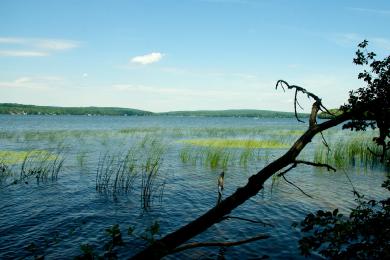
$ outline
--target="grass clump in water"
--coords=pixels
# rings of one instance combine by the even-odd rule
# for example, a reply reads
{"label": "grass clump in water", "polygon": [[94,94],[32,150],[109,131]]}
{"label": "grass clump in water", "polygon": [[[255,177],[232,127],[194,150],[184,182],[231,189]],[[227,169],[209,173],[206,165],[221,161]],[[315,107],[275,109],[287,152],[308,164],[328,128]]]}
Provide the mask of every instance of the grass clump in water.
{"label": "grass clump in water", "polygon": [[2,188],[22,182],[28,183],[28,178],[35,177],[37,182],[56,181],[58,178],[59,173],[63,167],[64,160],[63,156],[43,150],[33,150],[31,151],[1,151],[0,154],[1,161],[0,166]]}
{"label": "grass clump in water", "polygon": [[96,176],[96,190],[100,193],[111,195],[117,200],[117,195],[130,193],[136,188],[140,189],[141,207],[146,210],[152,205],[152,202],[155,197],[162,198],[165,182],[163,176],[160,176],[160,171],[165,150],[165,145],[160,141],[146,135],[139,143],[130,148],[128,152],[123,155],[119,154],[111,155],[107,154],[100,158]]}
{"label": "grass clump in water", "polygon": [[377,165],[379,165],[379,157],[374,154],[381,154],[381,148],[372,141],[372,135],[365,133],[367,134],[358,134],[348,138],[340,138],[334,143],[329,143],[330,151],[322,145],[317,146],[314,155],[314,160],[315,162],[331,164],[337,167],[345,167],[350,166],[359,168],[363,167],[366,171],[367,168],[372,168]]}
{"label": "grass clump in water", "polygon": [[0,151],[0,156],[2,163],[9,165],[18,164],[22,163],[27,157],[30,161],[51,160],[55,160],[58,156],[46,150],[39,150],[19,151],[15,151],[9,150],[11,151],[2,150],[4,151]]}
{"label": "grass clump in water", "polygon": [[266,140],[244,139],[190,139],[188,140],[182,140],[183,143],[198,146],[212,147],[221,148],[261,148],[265,149],[269,148],[273,149],[284,148],[290,147],[286,144],[277,140]]}
{"label": "grass clump in water", "polygon": [[185,145],[181,150],[179,154],[182,163],[191,163],[195,165],[198,163],[211,168],[214,169],[220,168],[222,170],[226,170],[229,165],[239,164],[240,166],[247,167],[249,162],[256,160],[260,160],[262,151],[266,151],[270,149],[285,148],[289,147],[285,143],[275,140],[264,140],[242,139],[191,139],[179,141]]}

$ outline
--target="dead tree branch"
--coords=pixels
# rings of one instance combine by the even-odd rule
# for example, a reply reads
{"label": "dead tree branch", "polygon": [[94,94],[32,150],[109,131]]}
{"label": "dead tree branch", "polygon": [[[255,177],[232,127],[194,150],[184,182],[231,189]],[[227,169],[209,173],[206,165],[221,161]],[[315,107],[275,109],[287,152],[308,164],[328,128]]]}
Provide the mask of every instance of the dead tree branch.
{"label": "dead tree branch", "polygon": [[292,87],[284,81],[278,81],[278,84],[284,84],[290,88],[298,88],[300,92],[304,93],[315,100],[311,111],[309,127],[298,139],[286,153],[266,166],[256,174],[252,175],[245,186],[239,188],[232,194],[224,199],[216,206],[212,208],[191,222],[186,224],[180,228],[157,241],[134,256],[133,259],[158,259],[172,252],[176,248],[190,239],[201,233],[213,225],[219,222],[234,209],[262,190],[264,182],[276,173],[291,164],[295,162],[297,157],[308,143],[310,143],[314,136],[323,131],[351,119],[351,114],[346,112],[335,117],[327,121],[317,124],[315,119],[321,106],[321,100],[315,95],[300,87],[292,85]]}
{"label": "dead tree branch", "polygon": [[316,95],[299,86],[295,85],[291,85],[285,81],[283,80],[278,80],[275,88],[277,89],[279,86],[285,91],[284,85],[285,86],[289,89],[295,89],[294,100],[294,111],[296,119],[300,122],[304,123],[305,122],[300,119],[299,119],[297,111],[297,104],[302,110],[302,106],[299,104],[298,99],[298,93],[301,92],[302,94],[306,94],[309,99],[312,98],[310,99],[316,100],[314,101],[318,103],[318,109],[322,111],[324,111],[330,114],[331,115],[333,115],[322,103],[320,98]]}
{"label": "dead tree branch", "polygon": [[285,174],[296,167],[297,165],[298,164],[294,161],[292,165],[288,168],[285,170],[281,172],[276,176],[280,177],[283,176]]}
{"label": "dead tree branch", "polygon": [[288,180],[287,179],[284,174],[283,176],[282,174],[282,178],[289,184],[296,188],[302,193],[306,196],[312,199],[313,199],[313,197],[305,192],[298,186],[292,182]]}
{"label": "dead tree branch", "polygon": [[298,160],[294,161],[298,164],[304,164],[316,167],[322,167],[327,168],[328,171],[332,170],[332,171],[336,172],[336,169],[330,165],[321,163],[316,163],[308,161]]}

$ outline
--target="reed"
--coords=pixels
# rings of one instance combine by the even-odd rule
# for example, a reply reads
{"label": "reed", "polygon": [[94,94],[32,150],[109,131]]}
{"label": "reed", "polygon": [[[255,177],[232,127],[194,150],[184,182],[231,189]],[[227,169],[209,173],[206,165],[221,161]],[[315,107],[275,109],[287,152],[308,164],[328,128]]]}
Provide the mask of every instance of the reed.
{"label": "reed", "polygon": [[161,165],[161,154],[156,153],[149,155],[146,159],[145,164],[142,165],[141,170],[141,205],[143,209],[147,209],[151,206],[154,194],[160,193],[159,198],[162,198],[165,182],[158,182],[158,176]]}
{"label": "reed", "polygon": [[290,147],[286,144],[277,140],[267,140],[247,139],[191,139],[187,140],[183,140],[180,142],[197,146],[215,147],[220,148],[261,148],[266,149],[270,148],[277,149],[286,148]]}
{"label": "reed", "polygon": [[160,175],[163,156],[166,148],[164,143],[150,136],[145,136],[140,142],[134,145],[125,153],[117,153],[113,155],[107,153],[100,157],[96,174],[96,190],[100,193],[113,196],[114,200],[119,195],[125,195],[133,192],[135,188],[139,188],[141,203],[141,208],[148,210],[151,206],[154,198],[162,198],[164,189],[165,182],[164,177]]}
{"label": "reed", "polygon": [[85,150],[81,150],[76,156],[76,160],[78,164],[80,167],[84,167],[87,159],[88,152]]}
{"label": "reed", "polygon": [[317,145],[314,154],[314,161],[321,163],[325,163],[333,165],[337,167],[355,167],[358,169],[362,168],[365,170],[372,168],[379,165],[379,158],[374,154],[380,154],[382,148],[378,146],[372,141],[373,135],[369,133],[364,133],[362,134],[355,134],[347,138],[343,137],[339,137],[335,142],[329,143],[330,151],[322,145]]}
{"label": "reed", "polygon": [[56,181],[61,170],[62,170],[64,162],[64,156],[60,153],[58,154],[46,151],[33,150],[31,151],[1,151],[2,155],[2,160],[0,163],[1,188],[3,188],[23,182],[28,183],[29,178],[35,177],[37,183],[51,181]]}
{"label": "reed", "polygon": [[240,139],[216,139],[197,139],[181,140],[180,143],[184,144],[183,148],[179,151],[179,156],[182,163],[190,163],[194,165],[199,163],[212,169],[226,170],[228,166],[239,165],[243,167],[247,167],[249,162],[257,161],[263,158],[262,153],[268,158],[269,156],[269,150],[285,148],[288,147],[285,143],[277,140]]}
{"label": "reed", "polygon": [[21,168],[19,180],[23,180],[33,175],[36,178],[37,182],[56,181],[58,178],[59,173],[63,166],[64,162],[64,157],[58,154],[45,152],[38,154],[36,153],[32,155],[28,154],[23,161],[21,165]]}
{"label": "reed", "polygon": [[120,154],[112,155],[107,153],[99,158],[98,166],[96,176],[96,189],[98,192],[112,195],[115,198],[119,194],[125,194],[131,191],[134,181],[137,177],[136,164],[135,166],[136,159],[132,150],[129,150],[124,156],[118,155]]}

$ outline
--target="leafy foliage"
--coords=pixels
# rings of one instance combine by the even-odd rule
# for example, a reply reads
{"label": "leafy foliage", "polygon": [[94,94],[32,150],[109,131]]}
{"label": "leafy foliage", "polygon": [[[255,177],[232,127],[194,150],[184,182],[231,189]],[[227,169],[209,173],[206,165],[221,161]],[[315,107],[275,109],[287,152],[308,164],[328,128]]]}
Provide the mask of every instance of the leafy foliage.
{"label": "leafy foliage", "polygon": [[[326,257],[340,259],[390,259],[390,198],[381,201],[369,200],[365,200],[364,197],[356,193],[358,205],[350,214],[348,218],[339,213],[337,208],[333,212],[320,210],[313,214],[309,214],[301,223],[301,231],[308,234],[300,240],[299,245],[302,254],[308,256],[312,250],[316,250],[322,255]],[[390,180],[387,180],[382,186],[390,191]]]}
{"label": "leafy foliage", "polygon": [[[310,214],[300,223],[301,231],[306,235],[299,241],[301,253],[307,257],[312,251],[316,251],[325,257],[339,259],[390,259],[390,197],[382,201],[368,200],[354,190],[358,206],[346,217],[339,213],[337,208],[333,212],[319,210],[314,214]],[[365,40],[358,45],[356,56],[353,61],[356,65],[365,66],[363,72],[359,73],[358,78],[363,80],[368,85],[350,93],[349,102],[339,109],[345,113],[349,113],[353,119],[345,124],[342,128],[358,131],[363,131],[370,127],[374,129],[379,129],[379,136],[373,138],[374,142],[383,148],[381,153],[371,151],[374,155],[379,157],[381,162],[390,164],[387,152],[390,147],[390,119],[389,115],[390,109],[390,56],[380,60],[375,60],[376,54],[365,50],[369,42]],[[381,185],[390,192],[390,178]]]}
{"label": "leafy foliage", "polygon": [[381,162],[385,162],[390,163],[386,153],[390,148],[390,121],[389,113],[390,115],[390,56],[385,57],[383,60],[375,60],[376,54],[373,52],[368,52],[366,48],[369,43],[366,39],[358,45],[356,56],[353,61],[356,65],[363,66],[365,70],[358,74],[358,78],[363,80],[368,86],[350,92],[348,103],[341,107],[342,111],[352,113],[352,120],[344,125],[343,128],[359,131],[365,130],[369,127],[379,129],[379,136],[374,138],[375,142],[383,148],[382,153],[376,155],[381,158]]}

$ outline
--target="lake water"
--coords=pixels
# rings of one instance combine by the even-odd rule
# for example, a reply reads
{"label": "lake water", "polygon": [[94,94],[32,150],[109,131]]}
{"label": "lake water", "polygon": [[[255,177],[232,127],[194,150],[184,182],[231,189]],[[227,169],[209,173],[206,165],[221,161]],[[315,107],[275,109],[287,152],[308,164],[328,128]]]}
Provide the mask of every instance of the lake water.
{"label": "lake water", "polygon": [[[75,116],[20,116],[0,115],[0,152],[12,152],[15,158],[24,151],[45,151],[59,154],[65,160],[57,179],[37,182],[34,176],[12,184],[19,176],[21,161],[16,158],[8,162],[12,174],[1,177],[0,202],[0,259],[29,258],[42,254],[48,259],[70,259],[82,253],[79,246],[89,244],[97,254],[103,254],[105,244],[111,240],[105,230],[118,223],[125,245],[113,248],[120,259],[130,257],[148,244],[142,237],[149,233],[145,230],[157,221],[160,227],[159,234],[167,234],[200,215],[217,203],[217,179],[221,171],[225,171],[225,188],[223,196],[227,196],[246,183],[248,178],[286,150],[307,126],[291,119],[220,118],[152,116],[143,117]],[[231,241],[244,239],[262,233],[270,234],[270,238],[235,247],[226,248],[222,251],[218,248],[201,248],[189,250],[167,257],[167,259],[215,259],[222,253],[226,259],[255,258],[267,255],[274,259],[301,258],[298,248],[299,230],[292,227],[292,222],[301,221],[307,213],[322,209],[338,208],[346,214],[355,204],[351,186],[345,174],[349,176],[356,189],[372,198],[381,198],[383,190],[379,187],[385,177],[384,169],[378,168],[344,167],[334,174],[307,166],[300,166],[287,174],[287,178],[313,197],[309,198],[281,179],[267,181],[263,191],[232,212],[231,215],[269,223],[273,227],[232,219],[217,224],[191,241]],[[135,163],[139,166],[157,146],[161,148],[157,177],[155,181],[156,192],[152,194],[150,206],[145,208],[143,204],[141,175],[137,175],[131,190],[113,195],[110,191],[100,193],[96,189],[96,175],[105,158],[122,158],[130,148],[135,154],[133,158],[138,158]],[[241,147],[220,147],[212,149],[190,144],[188,140],[223,140],[240,139],[272,140],[284,143],[283,147],[250,149],[250,156],[246,157]],[[302,158],[311,160],[322,139],[317,138],[303,151]],[[211,165],[207,158],[216,151],[228,156],[224,164]],[[342,134],[340,129],[333,129],[327,136],[330,141],[337,142]],[[135,228],[132,235],[127,234],[128,227]]]}

